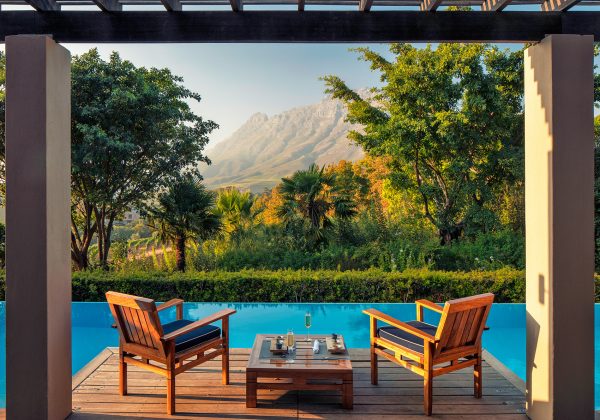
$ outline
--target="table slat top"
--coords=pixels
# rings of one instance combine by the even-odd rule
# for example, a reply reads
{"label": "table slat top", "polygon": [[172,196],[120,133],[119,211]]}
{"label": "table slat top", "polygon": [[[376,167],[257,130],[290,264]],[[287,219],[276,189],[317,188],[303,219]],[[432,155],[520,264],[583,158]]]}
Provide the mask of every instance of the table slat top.
{"label": "table slat top", "polygon": [[[343,355],[329,354],[327,358],[315,357],[312,350],[312,344],[315,339],[325,340],[326,335],[310,335],[310,341],[306,341],[306,335],[296,335],[296,349],[293,356],[282,357],[275,354],[270,358],[260,358],[262,344],[264,340],[275,339],[279,334],[260,334],[257,335],[248,360],[247,370],[259,372],[266,372],[279,371],[292,372],[296,371],[303,372],[308,372],[312,371],[321,373],[331,372],[340,373],[352,371],[352,364],[349,355]],[[327,352],[324,341],[321,345],[321,352]]]}

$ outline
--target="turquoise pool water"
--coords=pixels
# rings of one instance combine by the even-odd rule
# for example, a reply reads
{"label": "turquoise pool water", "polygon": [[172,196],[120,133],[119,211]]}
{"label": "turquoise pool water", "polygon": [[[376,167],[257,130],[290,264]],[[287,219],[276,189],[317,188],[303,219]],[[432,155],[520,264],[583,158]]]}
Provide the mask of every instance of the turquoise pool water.
{"label": "turquoise pool water", "polygon": [[[343,334],[349,346],[357,348],[367,348],[369,344],[369,327],[366,316],[360,312],[364,309],[373,307],[402,320],[410,320],[415,318],[415,304],[293,304],[247,303],[228,304],[224,303],[185,303],[184,308],[184,317],[188,319],[198,319],[223,308],[230,307],[239,311],[231,318],[231,347],[251,347],[256,333],[284,333],[291,328],[297,334],[305,334],[304,313],[309,310],[313,315],[313,325],[309,332],[325,334],[336,332]],[[487,324],[491,330],[484,332],[483,345],[488,351],[524,380],[525,376],[525,304],[494,304]],[[113,321],[108,306],[104,303],[72,303],[73,334],[72,339],[73,349],[72,372],[76,373],[80,369],[105,347],[118,345],[118,336],[116,331],[110,327]],[[0,301],[0,407],[5,407],[5,303]],[[596,406],[600,408],[600,358],[596,358]],[[160,315],[163,322],[175,319],[175,309],[169,309]],[[600,350],[600,324],[596,321],[596,351]],[[426,310],[426,322],[437,322],[438,316]],[[600,305],[596,305],[595,314],[597,321],[600,315]]]}

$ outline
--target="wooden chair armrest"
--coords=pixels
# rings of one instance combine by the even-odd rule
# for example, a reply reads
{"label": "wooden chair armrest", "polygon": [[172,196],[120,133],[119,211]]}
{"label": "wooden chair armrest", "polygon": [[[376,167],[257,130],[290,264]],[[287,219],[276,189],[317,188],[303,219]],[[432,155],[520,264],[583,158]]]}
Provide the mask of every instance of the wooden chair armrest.
{"label": "wooden chair armrest", "polygon": [[428,300],[424,299],[420,299],[415,302],[417,306],[417,310],[418,312],[420,306],[439,313],[442,313],[444,308],[441,306]]}
{"label": "wooden chair armrest", "polygon": [[386,323],[397,328],[401,329],[414,335],[424,340],[431,342],[437,342],[435,337],[420,330],[410,325],[385,314],[378,310],[374,309],[368,309],[363,311],[363,312],[371,317]]}
{"label": "wooden chair armrest", "polygon": [[164,341],[170,341],[175,339],[180,336],[184,335],[194,330],[199,328],[213,323],[221,319],[226,318],[235,313],[236,313],[236,310],[230,309],[224,309],[206,317],[200,320],[194,322],[174,331],[163,336],[162,339]]}
{"label": "wooden chair armrest", "polygon": [[157,306],[157,312],[170,308],[174,306],[176,307],[176,319],[179,320],[183,319],[183,305],[184,301],[181,299],[179,299],[175,298],[177,299],[172,299]]}
{"label": "wooden chair armrest", "polygon": [[172,299],[168,301],[161,304],[157,306],[157,311],[159,311],[167,309],[174,306],[178,306],[183,305],[184,301],[181,299]]}

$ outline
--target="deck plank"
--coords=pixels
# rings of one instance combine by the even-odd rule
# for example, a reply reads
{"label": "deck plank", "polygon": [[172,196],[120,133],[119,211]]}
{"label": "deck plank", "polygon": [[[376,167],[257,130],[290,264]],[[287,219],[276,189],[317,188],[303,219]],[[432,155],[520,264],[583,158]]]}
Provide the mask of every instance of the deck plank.
{"label": "deck plank", "polygon": [[[367,350],[355,350],[351,352],[354,370],[354,410],[341,409],[339,395],[332,391],[305,391],[295,392],[260,390],[258,408],[247,409],[245,405],[245,368],[249,354],[249,349],[231,349],[231,386],[221,386],[220,360],[216,359],[177,376],[177,419],[242,419],[247,420],[270,419],[321,419],[360,420],[423,419],[423,397],[422,378],[387,361],[380,361],[380,382],[378,386],[371,385],[369,378],[369,355]],[[93,420],[114,419],[155,419],[174,418],[165,415],[165,381],[156,375],[133,366],[129,367],[129,395],[123,398],[118,395],[118,371],[117,358],[114,354],[92,368],[88,367],[87,376],[73,387],[73,419]],[[522,392],[491,365],[484,361],[484,386],[482,400],[473,398],[472,370],[464,369],[434,379],[433,419],[493,419],[508,420],[525,419],[525,398]]]}

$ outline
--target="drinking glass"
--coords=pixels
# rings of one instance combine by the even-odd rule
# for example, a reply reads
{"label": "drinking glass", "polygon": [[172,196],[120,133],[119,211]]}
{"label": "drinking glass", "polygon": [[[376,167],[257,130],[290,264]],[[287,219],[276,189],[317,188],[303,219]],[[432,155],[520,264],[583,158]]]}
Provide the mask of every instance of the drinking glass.
{"label": "drinking glass", "polygon": [[293,352],[293,350],[295,343],[295,339],[293,330],[289,330],[286,338],[287,339],[286,344],[288,347],[288,352]]}
{"label": "drinking glass", "polygon": [[305,326],[307,330],[307,334],[306,341],[309,342],[310,342],[309,329],[311,326],[311,314],[310,312],[306,312],[305,315]]}

